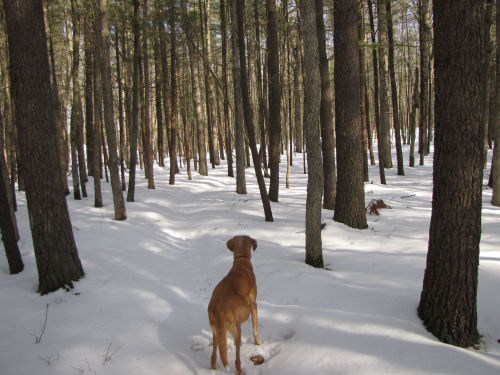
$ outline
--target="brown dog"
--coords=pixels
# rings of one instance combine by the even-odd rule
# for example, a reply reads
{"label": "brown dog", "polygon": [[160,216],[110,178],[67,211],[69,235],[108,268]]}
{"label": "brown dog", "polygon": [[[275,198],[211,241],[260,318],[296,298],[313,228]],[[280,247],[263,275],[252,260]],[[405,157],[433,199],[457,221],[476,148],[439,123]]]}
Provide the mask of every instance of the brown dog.
{"label": "brown dog", "polygon": [[256,281],[251,262],[251,249],[255,250],[257,246],[256,239],[246,236],[235,236],[227,242],[227,247],[234,253],[234,260],[232,268],[214,289],[208,308],[209,323],[213,332],[213,350],[211,358],[211,369],[216,369],[217,353],[217,347],[219,347],[221,361],[226,369],[229,370],[227,358],[227,330],[233,336],[236,348],[236,371],[238,375],[242,374],[240,356],[241,334],[241,324],[245,322],[251,314],[255,344],[258,345],[262,343],[258,331],[257,306],[256,302],[257,290]]}

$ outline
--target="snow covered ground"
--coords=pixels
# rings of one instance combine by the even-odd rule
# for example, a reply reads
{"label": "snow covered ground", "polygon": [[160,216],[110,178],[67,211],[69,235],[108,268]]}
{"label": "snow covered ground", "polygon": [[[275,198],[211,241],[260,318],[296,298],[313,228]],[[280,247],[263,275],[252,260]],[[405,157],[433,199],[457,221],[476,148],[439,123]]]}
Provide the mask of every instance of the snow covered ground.
{"label": "snow covered ground", "polygon": [[[25,271],[15,276],[9,275],[3,247],[0,243],[0,375],[62,374],[89,375],[210,374],[211,335],[206,310],[213,288],[232,266],[232,254],[224,244],[235,234],[247,234],[259,241],[253,260],[258,286],[259,328],[264,345],[254,346],[250,321],[243,325],[242,367],[247,374],[500,374],[500,230],[500,209],[491,205],[491,190],[485,188],[483,198],[483,229],[481,247],[478,302],[478,328],[483,337],[480,350],[458,348],[441,343],[425,330],[416,314],[425,267],[432,194],[432,155],[426,158],[426,165],[412,169],[405,166],[406,177],[396,176],[395,169],[387,171],[387,186],[378,184],[378,167],[370,167],[370,182],[365,185],[367,205],[372,199],[382,199],[393,208],[382,210],[380,216],[368,216],[369,229],[360,231],[332,221],[333,212],[324,210],[323,252],[327,270],[314,269],[304,264],[306,177],[303,173],[302,155],[294,156],[290,190],[284,187],[284,167],[280,189],[280,202],[272,204],[274,223],[266,223],[252,167],[246,169],[248,195],[235,194],[235,180],[227,177],[225,163],[202,178],[194,172],[192,181],[188,181],[184,168],[176,178],[176,186],[168,186],[168,170],[155,166],[156,190],[148,190],[142,173],[138,174],[135,203],[127,203],[128,219],[123,222],[114,222],[110,186],[103,184],[104,209],[93,208],[92,184],[87,185],[91,197],[78,201],[68,198],[75,238],[86,275],[70,292],[59,291],[42,297],[37,294],[37,274],[24,195],[18,194],[19,209],[17,213]],[[267,361],[256,367],[248,360],[252,354],[263,354]],[[229,362],[234,374],[234,347],[230,338]],[[45,332],[41,332],[47,314]]]}

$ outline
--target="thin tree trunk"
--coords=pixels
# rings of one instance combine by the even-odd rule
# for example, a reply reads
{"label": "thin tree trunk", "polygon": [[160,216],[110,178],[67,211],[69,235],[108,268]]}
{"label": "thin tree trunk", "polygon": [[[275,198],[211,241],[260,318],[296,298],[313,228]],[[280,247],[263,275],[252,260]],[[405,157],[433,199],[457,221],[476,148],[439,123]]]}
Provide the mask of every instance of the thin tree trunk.
{"label": "thin tree trunk", "polygon": [[102,86],[98,84],[100,75],[100,65],[97,58],[98,35],[95,31],[93,34],[94,40],[93,47],[93,56],[95,56],[92,69],[93,75],[92,79],[93,95],[93,102],[94,106],[93,111],[94,116],[93,123],[94,127],[92,133],[94,138],[92,142],[94,148],[93,157],[94,155],[93,164],[93,168],[94,172],[93,176],[94,184],[94,206],[97,208],[103,207],[102,193],[101,188],[102,171],[101,164],[101,153],[102,139],[101,135],[102,131]]}
{"label": "thin tree trunk", "polygon": [[196,53],[193,38],[190,21],[188,17],[186,0],[181,0],[181,8],[183,21],[182,24],[184,32],[187,36],[188,42],[189,59],[191,75],[191,80],[193,95],[193,100],[195,109],[195,113],[197,130],[197,140],[199,159],[199,169],[198,167],[199,174],[204,176],[208,175],[206,155],[206,136],[205,129],[202,118],[201,99],[201,95],[198,80],[199,71],[198,70],[198,66],[195,60]]}
{"label": "thin tree trunk", "polygon": [[273,218],[270,203],[261,168],[259,154],[256,145],[254,127],[252,119],[252,113],[249,95],[249,91],[247,79],[246,59],[244,39],[245,33],[243,12],[245,8],[245,0],[236,1],[236,11],[238,30],[238,38],[240,59],[241,77],[241,83],[243,107],[244,119],[255,171],[265,215],[265,221],[273,222]]}
{"label": "thin tree trunk", "polygon": [[380,133],[381,135],[381,124],[379,102],[380,95],[379,84],[378,52],[377,52],[375,32],[374,22],[374,18],[372,6],[372,0],[368,0],[368,7],[370,24],[371,34],[371,38],[373,46],[372,51],[372,56],[374,76],[374,102],[375,118],[377,137],[377,144],[379,164],[379,171],[380,181],[385,186],[386,182],[384,166],[385,165],[383,148]]}
{"label": "thin tree trunk", "polygon": [[496,8],[496,37],[497,43],[496,56],[496,78],[497,76],[495,91],[496,91],[495,106],[494,137],[494,144],[493,157],[490,175],[490,179],[492,180],[492,186],[493,190],[491,203],[495,206],[500,206],[500,78],[500,46],[498,45],[498,41],[500,41],[500,1],[497,1]]}
{"label": "thin tree trunk", "polygon": [[409,123],[410,131],[410,141],[409,162],[409,166],[414,168],[415,164],[415,159],[414,154],[416,138],[416,123],[417,109],[419,106],[419,93],[418,89],[419,85],[419,70],[417,66],[415,69],[415,81],[413,91],[413,102],[412,109],[410,115],[410,125]]}
{"label": "thin tree trunk", "polygon": [[387,29],[388,33],[389,51],[389,70],[392,100],[392,104],[393,124],[395,132],[396,149],[397,159],[397,175],[404,175],[404,165],[401,138],[401,129],[398,106],[398,95],[396,83],[396,77],[394,63],[394,45],[393,26],[392,17],[391,0],[386,0]]}
{"label": "thin tree trunk", "polygon": [[[198,0],[201,18],[200,16],[200,28],[203,40],[202,44],[205,90],[205,101],[207,117],[209,151],[210,161],[213,169],[217,165],[219,165],[218,158],[215,133],[214,128],[215,118],[212,99],[212,86],[210,76],[210,26],[208,21],[210,14],[210,4],[209,0]],[[204,6],[202,6],[202,1],[204,1]]]}
{"label": "thin tree trunk", "polygon": [[369,115],[369,104],[365,102],[368,100],[366,84],[366,79],[365,54],[365,50],[363,46],[365,39],[363,20],[361,16],[363,9],[363,2],[359,1],[359,7],[357,24],[359,43],[360,46],[358,55],[359,57],[360,85],[360,108],[362,132],[362,142],[363,164],[364,181],[369,182],[368,159],[368,142],[370,137],[368,117]]}
{"label": "thin tree trunk", "polygon": [[279,59],[278,38],[277,25],[276,4],[275,0],[266,0],[267,20],[267,49],[269,102],[269,106],[272,110],[269,115],[269,164],[270,176],[269,199],[274,202],[278,202],[279,188],[279,171],[280,153],[281,131],[281,97],[280,74]]}
{"label": "thin tree trunk", "polygon": [[383,155],[384,168],[392,168],[393,166],[391,152],[390,127],[390,106],[388,92],[388,69],[387,46],[388,45],[387,34],[386,0],[377,0],[378,39],[379,78],[380,120],[378,139]]}
{"label": "thin tree trunk", "polygon": [[133,18],[133,71],[132,94],[132,127],[130,143],[130,150],[129,183],[127,195],[127,202],[134,202],[135,194],[136,169],[137,161],[137,152],[139,128],[139,83],[140,49],[140,45],[139,12],[139,0],[133,0],[134,15]]}
{"label": "thin tree trunk", "polygon": [[160,46],[160,27],[158,21],[155,26],[156,30],[156,35],[154,44],[155,66],[155,99],[156,109],[157,131],[157,139],[158,159],[158,163],[160,167],[165,167],[164,160],[164,130],[162,102],[162,74]]}
{"label": "thin tree trunk", "polygon": [[429,105],[429,92],[428,88],[429,74],[429,61],[430,39],[430,27],[428,23],[428,16],[429,0],[419,0],[419,25],[420,47],[420,110],[419,133],[419,143],[420,165],[424,165],[424,158],[427,147],[427,136]]}
{"label": "thin tree trunk", "polygon": [[109,33],[107,23],[107,12],[106,5],[104,0],[99,0],[98,15],[97,19],[100,33],[100,39],[101,55],[100,57],[102,89],[103,93],[104,117],[104,122],[106,130],[107,140],[108,145],[109,165],[111,183],[115,213],[115,220],[124,220],[127,218],[125,204],[123,197],[118,167],[118,161],[115,126],[114,121],[113,101],[110,59]]}
{"label": "thin tree trunk", "polygon": [[115,25],[115,45],[116,67],[116,72],[118,84],[118,105],[119,139],[119,157],[120,169],[121,185],[122,191],[126,191],[125,164],[125,126],[123,112],[124,112],[123,101],[123,93],[122,80],[120,60],[119,39],[119,35],[117,27]]}
{"label": "thin tree trunk", "polygon": [[169,133],[170,137],[169,142],[170,167],[169,184],[171,185],[175,184],[175,176],[177,164],[176,163],[177,152],[176,141],[177,105],[177,87],[176,82],[177,78],[176,65],[176,44],[175,21],[175,1],[170,3],[169,19],[171,51],[171,72],[170,76],[171,80],[170,90],[170,105],[171,113],[169,125]]}
{"label": "thin tree trunk", "polygon": [[483,120],[483,169],[486,169],[487,159],[487,155],[489,139],[489,118],[490,96],[490,81],[492,78],[491,69],[493,53],[493,44],[491,40],[491,29],[493,22],[493,16],[494,0],[485,0],[483,28],[483,49],[484,53],[483,64],[483,73],[484,79],[482,89],[483,87],[483,95],[484,99],[483,106],[483,111],[484,115]]}
{"label": "thin tree trunk", "polygon": [[306,226],[306,241],[305,246],[306,250],[305,263],[317,268],[324,268],[322,253],[321,224],[321,208],[323,189],[323,170],[321,160],[321,149],[320,132],[318,126],[320,119],[321,94],[318,90],[321,84],[321,76],[318,61],[319,61],[316,16],[316,10],[314,0],[301,0],[299,4],[300,13],[299,17],[305,50],[304,59],[304,129],[307,152],[308,174],[305,226]]}
{"label": "thin tree trunk", "polygon": [[[246,186],[245,165],[245,137],[243,111],[241,81],[241,70],[239,50],[238,28],[237,21],[236,9],[234,4],[234,0],[229,0],[230,7],[232,20],[231,25],[231,35],[233,64],[233,87],[235,132],[236,164],[236,190],[237,194],[247,194]],[[265,145],[261,145],[261,149],[266,147]]]}
{"label": "thin tree trunk", "polygon": [[323,0],[315,0],[316,16],[316,28],[319,52],[319,65],[321,80],[321,91],[320,114],[321,134],[323,165],[323,173],[324,177],[323,182],[324,186],[323,199],[323,208],[332,210],[335,209],[336,185],[336,172],[335,149],[334,123],[332,109],[333,105],[328,63],[328,58],[326,52],[326,39],[324,22],[323,17]]}
{"label": "thin tree trunk", "polygon": [[143,11],[143,39],[142,37],[143,45],[143,66],[144,88],[144,113],[143,132],[144,136],[143,141],[143,150],[145,170],[148,183],[148,189],[155,189],[153,163],[153,154],[151,138],[151,125],[150,102],[150,83],[149,60],[149,55],[148,44],[149,32],[148,34],[150,20],[148,14],[148,0],[144,0]]}
{"label": "thin tree trunk", "polygon": [[294,113],[295,135],[295,151],[301,153],[303,150],[302,139],[301,112],[301,103],[299,83],[299,78],[302,65],[299,52],[299,46],[296,44],[294,52],[294,70],[293,81],[294,103]]}
{"label": "thin tree trunk", "polygon": [[265,96],[263,90],[263,83],[261,57],[261,47],[259,19],[259,0],[254,0],[254,17],[255,29],[256,51],[255,60],[256,58],[257,84],[258,116],[259,127],[260,131],[260,148],[259,152],[261,156],[261,160],[264,167],[264,173],[265,177],[269,177],[267,170],[268,166],[266,152],[267,143],[266,140],[266,108]]}
{"label": "thin tree trunk", "polygon": [[[73,190],[74,199],[79,200],[81,199],[80,188],[80,178],[83,192],[85,197],[86,195],[84,176],[79,176],[78,147],[78,141],[80,129],[83,128],[83,120],[82,105],[80,96],[79,79],[79,54],[80,44],[79,21],[80,16],[77,4],[75,0],[71,0],[71,12],[73,28],[72,33],[73,42],[72,46],[73,60],[71,76],[72,74],[72,85],[73,91],[71,111],[70,137],[71,141],[71,152],[72,168]],[[81,154],[80,159],[84,160]]]}
{"label": "thin tree trunk", "polygon": [[224,124],[225,143],[228,168],[228,177],[234,177],[233,166],[232,148],[231,131],[229,116],[229,103],[228,88],[227,65],[227,43],[226,20],[226,11],[225,0],[220,0],[220,16],[221,22],[222,46],[222,78],[223,102]]}
{"label": "thin tree trunk", "polygon": [[[16,274],[20,272],[24,269],[24,266],[20,251],[17,243],[19,238],[17,226],[12,199],[11,188],[9,182],[8,170],[4,154],[4,147],[3,142],[0,145],[0,210],[2,213],[0,216],[0,230],[9,267],[10,274]],[[0,111],[0,139],[3,132],[3,126],[1,108]]]}
{"label": "thin tree trunk", "polygon": [[91,21],[92,6],[89,0],[84,1],[85,6],[84,19],[84,36],[85,82],[84,92],[85,100],[85,135],[86,141],[87,163],[88,174],[94,177],[94,153],[95,147],[93,143],[94,139],[93,130],[94,132],[93,91],[93,77],[94,73],[93,68],[93,41]]}

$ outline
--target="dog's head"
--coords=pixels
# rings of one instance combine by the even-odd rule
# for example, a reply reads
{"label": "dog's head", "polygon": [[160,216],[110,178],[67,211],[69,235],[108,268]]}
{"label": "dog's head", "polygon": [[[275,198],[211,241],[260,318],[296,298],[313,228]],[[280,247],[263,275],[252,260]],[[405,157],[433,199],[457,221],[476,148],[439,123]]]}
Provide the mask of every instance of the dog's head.
{"label": "dog's head", "polygon": [[227,241],[227,245],[228,249],[232,251],[234,255],[234,258],[241,257],[247,257],[251,258],[251,249],[255,250],[257,247],[257,241],[254,239],[246,235],[238,235]]}

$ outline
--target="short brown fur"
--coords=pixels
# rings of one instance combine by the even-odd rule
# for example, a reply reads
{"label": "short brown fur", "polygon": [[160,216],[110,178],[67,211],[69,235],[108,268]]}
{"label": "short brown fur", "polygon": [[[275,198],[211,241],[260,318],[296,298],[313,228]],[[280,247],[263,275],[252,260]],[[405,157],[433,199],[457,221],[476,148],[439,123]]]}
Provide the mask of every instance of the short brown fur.
{"label": "short brown fur", "polygon": [[217,352],[219,347],[221,361],[226,369],[229,369],[227,358],[227,330],[233,336],[236,348],[236,371],[237,375],[242,375],[240,356],[241,334],[241,326],[251,315],[252,319],[254,339],[257,346],[263,343],[259,337],[256,299],[257,293],[256,281],[251,262],[251,249],[255,250],[257,246],[257,241],[247,235],[234,237],[227,242],[227,247],[234,253],[234,260],[233,265],[229,272],[214,289],[208,308],[209,322],[213,332],[213,349],[211,359],[211,368],[216,370]]}

